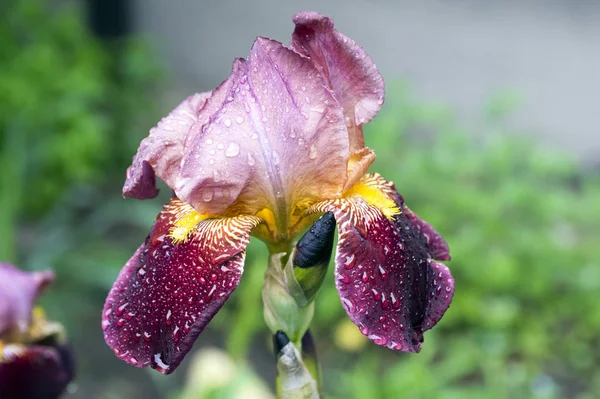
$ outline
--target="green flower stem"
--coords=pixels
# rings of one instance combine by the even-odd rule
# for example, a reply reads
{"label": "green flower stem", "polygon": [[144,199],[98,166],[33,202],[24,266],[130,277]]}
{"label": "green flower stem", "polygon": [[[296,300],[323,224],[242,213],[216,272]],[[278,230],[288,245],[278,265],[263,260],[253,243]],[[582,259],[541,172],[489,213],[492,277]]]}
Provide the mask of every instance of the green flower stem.
{"label": "green flower stem", "polygon": [[[286,253],[277,253],[270,255],[263,288],[264,315],[266,324],[279,340],[275,339],[275,348],[277,359],[277,397],[281,399],[319,399],[319,368],[314,347],[308,329],[314,313],[314,302],[300,308],[290,293],[285,283],[284,264],[289,258]],[[305,354],[307,362],[302,361]]]}

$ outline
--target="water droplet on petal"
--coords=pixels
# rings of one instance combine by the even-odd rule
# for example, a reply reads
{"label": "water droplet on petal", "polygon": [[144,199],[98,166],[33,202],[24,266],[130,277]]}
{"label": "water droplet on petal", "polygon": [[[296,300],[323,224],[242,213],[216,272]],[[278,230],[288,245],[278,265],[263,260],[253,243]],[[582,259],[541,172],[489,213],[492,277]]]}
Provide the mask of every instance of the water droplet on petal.
{"label": "water droplet on petal", "polygon": [[347,312],[353,313],[354,312],[356,307],[354,302],[350,299],[346,298],[341,298],[343,306],[346,308]]}
{"label": "water droplet on petal", "polygon": [[236,122],[236,123],[240,124],[244,122],[244,118],[241,116],[239,116],[235,118]]}
{"label": "water droplet on petal", "polygon": [[275,151],[272,152],[272,157],[274,165],[278,165],[280,163],[280,159],[279,154]]}
{"label": "water droplet on petal", "polygon": [[209,164],[214,165],[215,161],[215,160],[211,158],[209,161]]}
{"label": "water droplet on petal", "polygon": [[224,124],[226,127],[230,127],[231,125],[232,124],[230,119],[225,119]]}
{"label": "water droplet on petal", "polygon": [[231,142],[233,143],[230,143],[225,152],[225,156],[230,157],[234,157],[238,155],[240,151],[240,147],[237,143]]}
{"label": "water droplet on petal", "polygon": [[213,198],[214,193],[212,189],[205,189],[202,194],[202,197],[203,201],[208,202],[210,202]]}
{"label": "water droplet on petal", "polygon": [[314,144],[312,144],[310,148],[309,154],[309,158],[311,159],[315,159],[317,156],[317,150]]}
{"label": "water droplet on petal", "polygon": [[254,159],[250,153],[248,153],[247,158],[247,162],[249,166],[251,166],[255,165],[255,161]]}

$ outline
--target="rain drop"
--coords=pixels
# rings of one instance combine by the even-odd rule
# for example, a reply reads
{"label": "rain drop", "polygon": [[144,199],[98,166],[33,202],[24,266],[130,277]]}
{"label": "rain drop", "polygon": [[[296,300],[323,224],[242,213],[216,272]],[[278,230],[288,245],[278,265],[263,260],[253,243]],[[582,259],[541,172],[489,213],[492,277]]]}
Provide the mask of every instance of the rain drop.
{"label": "rain drop", "polygon": [[236,123],[240,124],[244,122],[244,118],[242,116],[238,116],[235,118],[236,122]]}
{"label": "rain drop", "polygon": [[347,311],[348,312],[353,313],[355,310],[355,304],[351,299],[345,298],[341,298],[343,304]]}
{"label": "rain drop", "polygon": [[233,143],[230,143],[225,152],[225,156],[230,157],[234,157],[238,155],[240,151],[240,147],[237,143],[231,142]]}
{"label": "rain drop", "polygon": [[272,157],[274,165],[278,165],[280,163],[280,159],[279,154],[275,151],[272,152]]}
{"label": "rain drop", "polygon": [[309,154],[309,158],[311,159],[315,159],[317,156],[317,150],[314,144],[312,144],[310,148]]}
{"label": "rain drop", "polygon": [[247,158],[247,162],[249,166],[251,166],[255,165],[255,161],[254,159],[250,153],[248,153]]}
{"label": "rain drop", "polygon": [[210,202],[213,198],[214,193],[213,193],[212,189],[205,189],[202,194],[202,197],[203,201],[208,202]]}

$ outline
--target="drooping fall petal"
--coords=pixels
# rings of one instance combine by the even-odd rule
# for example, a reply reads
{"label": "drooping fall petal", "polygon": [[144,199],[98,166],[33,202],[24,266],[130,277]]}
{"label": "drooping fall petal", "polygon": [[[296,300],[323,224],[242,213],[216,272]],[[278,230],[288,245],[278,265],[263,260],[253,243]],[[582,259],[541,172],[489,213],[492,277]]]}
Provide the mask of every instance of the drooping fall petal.
{"label": "drooping fall petal", "polygon": [[5,399],[55,399],[59,397],[73,377],[74,371],[73,359],[70,346],[66,344],[51,346],[36,345],[27,347],[20,345],[10,344],[0,348],[0,398]]}
{"label": "drooping fall petal", "polygon": [[[372,198],[356,195],[349,198],[329,201],[318,204],[312,209],[321,212],[332,211],[338,223],[339,240],[336,255],[336,285],[346,311],[350,318],[368,338],[377,344],[386,346],[392,349],[413,352],[420,351],[424,331],[430,329],[439,321],[450,304],[454,290],[454,281],[447,267],[431,260],[430,248],[420,229],[414,224],[406,213],[402,212],[389,219]],[[365,185],[371,177],[367,177],[360,182]],[[402,203],[396,203],[397,207],[401,208]]]}
{"label": "drooping fall petal", "polygon": [[18,336],[26,332],[30,323],[34,303],[41,291],[53,281],[54,275],[51,271],[35,272],[25,272],[9,264],[0,263],[0,339],[18,338]]}
{"label": "drooping fall petal", "polygon": [[363,184],[381,191],[395,202],[411,222],[414,227],[420,232],[427,244],[428,252],[433,259],[445,261],[450,259],[449,249],[448,245],[441,235],[427,222],[421,219],[407,207],[402,196],[397,191],[395,185],[391,182],[386,180],[377,173],[373,173],[365,176],[360,180]]}
{"label": "drooping fall petal", "polygon": [[[159,215],[146,241],[123,268],[105,303],[102,322],[105,339],[117,356],[137,367],[151,366],[165,374],[173,372],[190,349],[196,339],[237,286],[242,273],[250,230],[260,222],[259,218],[253,216],[207,219],[179,200],[173,199]],[[185,229],[185,234],[174,234],[178,229]]]}
{"label": "drooping fall petal", "polygon": [[385,91],[383,79],[372,60],[361,47],[351,39],[334,29],[333,20],[315,12],[302,12],[295,15],[293,20],[296,25],[291,44],[295,50],[309,57],[326,78],[329,86],[340,104],[344,109],[350,136],[350,147],[352,151],[362,148],[364,144],[361,125],[370,121],[377,113],[383,103]]}
{"label": "drooping fall petal", "polygon": [[325,84],[324,80],[310,60],[285,47],[280,43],[264,38],[257,38],[247,60],[236,60],[231,78],[234,82],[221,108],[204,128],[202,135],[196,136],[181,165],[181,175],[176,188],[177,195],[201,213],[218,214],[234,203],[236,212],[252,214],[267,207],[280,217],[287,217],[295,205],[302,201],[323,199],[340,195],[346,178],[348,154],[348,139],[342,111]]}

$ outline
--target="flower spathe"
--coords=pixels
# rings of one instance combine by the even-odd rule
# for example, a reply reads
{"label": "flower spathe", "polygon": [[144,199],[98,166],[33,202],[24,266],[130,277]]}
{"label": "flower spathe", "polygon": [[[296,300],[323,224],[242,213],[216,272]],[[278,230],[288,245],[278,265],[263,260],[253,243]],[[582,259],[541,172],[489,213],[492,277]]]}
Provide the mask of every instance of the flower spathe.
{"label": "flower spathe", "polygon": [[150,366],[168,374],[177,367],[198,336],[239,283],[243,270],[245,251],[251,233],[266,242],[272,250],[287,249],[292,241],[320,215],[331,211],[337,223],[339,238],[335,260],[336,285],[343,305],[350,318],[371,341],[398,350],[419,352],[424,331],[436,325],[450,304],[455,284],[447,267],[433,260],[449,260],[448,246],[438,233],[408,209],[392,184],[376,174],[365,174],[375,158],[374,152],[364,146],[362,126],[375,116],[384,100],[384,82],[371,59],[355,42],[334,29],[332,19],[307,11],[294,16],[296,26],[290,47],[266,38],[257,38],[247,59],[235,59],[231,75],[213,91],[190,96],[159,122],[142,142],[128,170],[123,195],[141,199],[156,196],[155,176],[168,183],[176,195],[159,215],[146,241],[125,265],[107,299],[102,320],[106,341],[119,357],[138,367]]}

